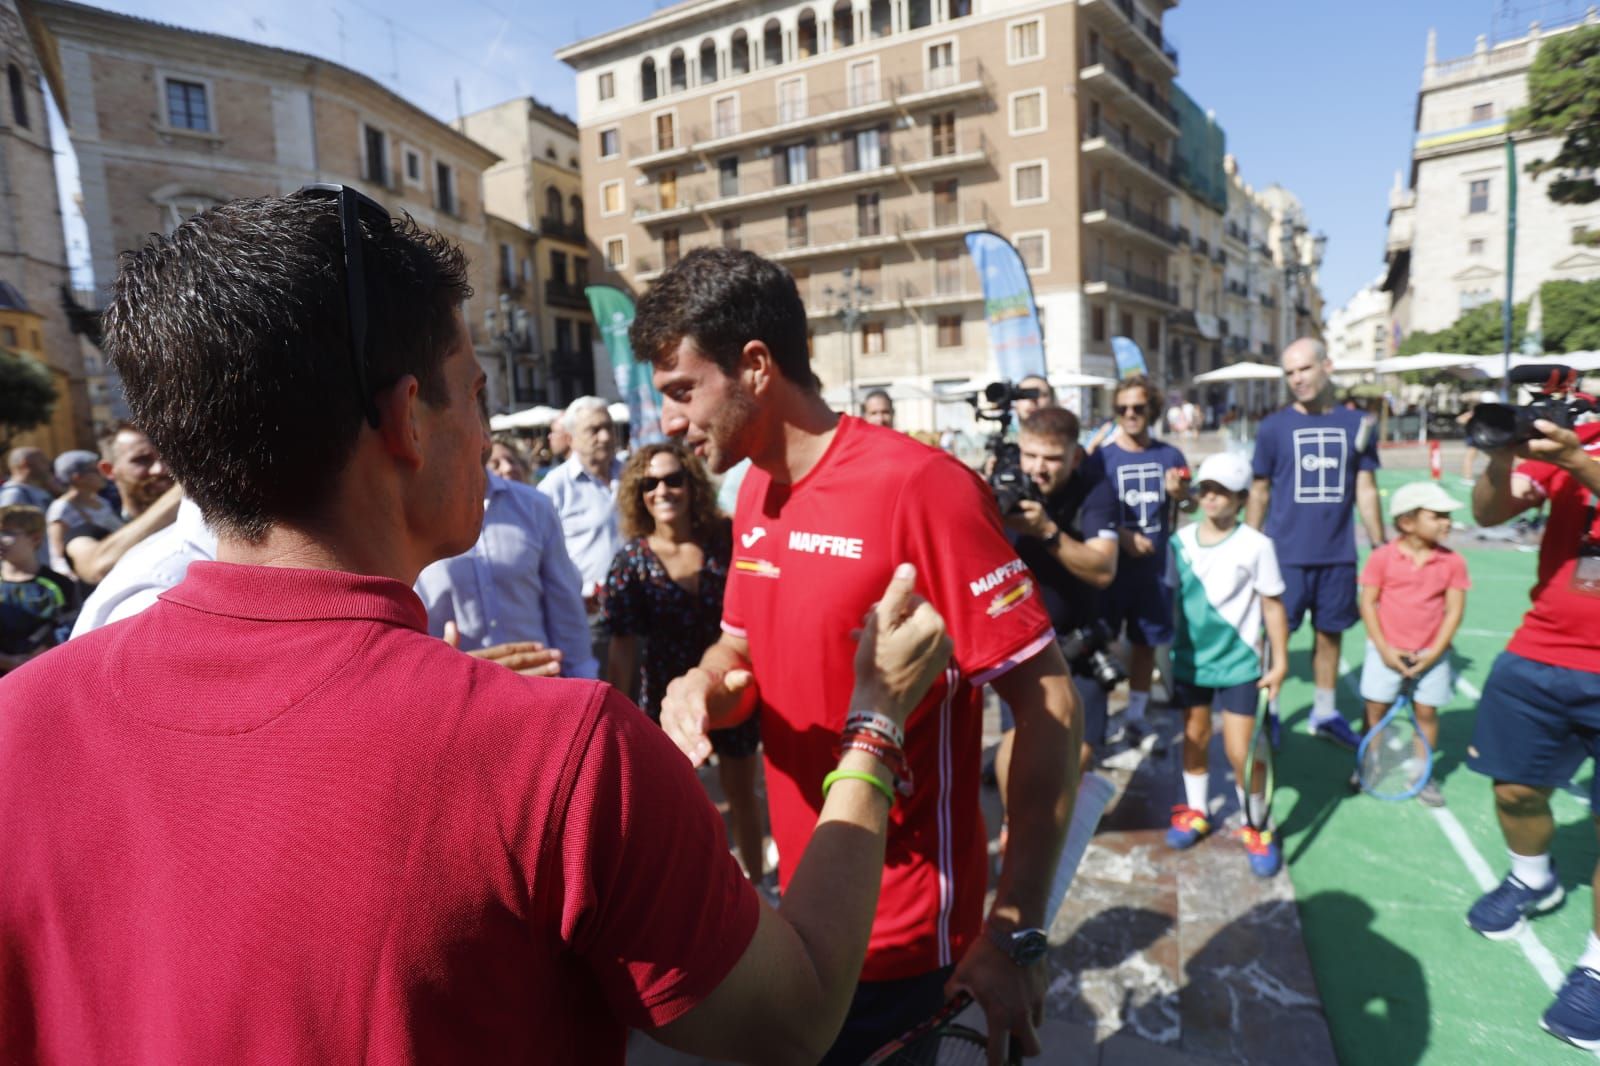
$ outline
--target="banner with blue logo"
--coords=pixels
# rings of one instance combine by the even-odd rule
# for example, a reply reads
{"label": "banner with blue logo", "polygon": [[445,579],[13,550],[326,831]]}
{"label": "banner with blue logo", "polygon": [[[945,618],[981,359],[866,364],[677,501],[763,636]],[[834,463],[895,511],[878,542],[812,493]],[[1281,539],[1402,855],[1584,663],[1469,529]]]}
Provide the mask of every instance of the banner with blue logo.
{"label": "banner with blue logo", "polygon": [[1019,253],[1005,238],[989,230],[968,234],[965,239],[980,276],[990,340],[1000,377],[1013,383],[1029,375],[1045,376],[1046,365],[1041,332],[1030,279]]}
{"label": "banner with blue logo", "polygon": [[1134,374],[1148,374],[1146,361],[1138,344],[1130,338],[1123,336],[1113,336],[1110,341],[1119,378],[1126,378]]}
{"label": "banner with blue logo", "polygon": [[630,420],[629,438],[632,445],[653,442],[664,438],[661,426],[661,399],[652,382],[652,366],[635,360],[628,332],[634,320],[634,304],[627,294],[612,286],[594,285],[584,289],[603,343],[608,351],[618,392],[629,408]]}

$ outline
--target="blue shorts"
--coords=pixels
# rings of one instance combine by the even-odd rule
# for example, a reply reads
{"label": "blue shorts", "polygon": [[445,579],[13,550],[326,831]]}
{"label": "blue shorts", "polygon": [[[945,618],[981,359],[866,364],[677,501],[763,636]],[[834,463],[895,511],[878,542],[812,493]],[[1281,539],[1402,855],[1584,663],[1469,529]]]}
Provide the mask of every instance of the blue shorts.
{"label": "blue shorts", "polygon": [[[1384,663],[1373,643],[1368,639],[1360,680],[1360,694],[1363,700],[1386,704],[1393,704],[1398,697],[1402,686],[1403,677]],[[1453,694],[1455,677],[1451,662],[1452,654],[1448,651],[1414,682],[1413,702],[1440,709],[1448,704]]]}
{"label": "blue shorts", "polygon": [[[1547,665],[1505,650],[1496,658],[1480,697],[1467,766],[1498,781],[1543,788],[1556,788],[1570,781],[1586,758],[1600,757],[1600,674]],[[1600,811],[1600,774],[1596,774],[1590,788],[1591,810]]]}
{"label": "blue shorts", "polygon": [[1161,568],[1141,566],[1124,571],[1120,569],[1101,601],[1103,616],[1118,637],[1125,629],[1129,640],[1134,645],[1153,647],[1171,644],[1175,636],[1172,591],[1166,584]]}
{"label": "blue shorts", "polygon": [[1297,630],[1309,609],[1314,630],[1329,633],[1342,633],[1359,622],[1356,563],[1311,566],[1281,565],[1281,571],[1286,587],[1284,598],[1290,632]]}
{"label": "blue shorts", "polygon": [[1254,717],[1259,705],[1260,691],[1255,680],[1236,685],[1214,688],[1193,685],[1174,679],[1171,702],[1174,707],[1185,709],[1207,705],[1227,712]]}
{"label": "blue shorts", "polygon": [[[1082,708],[1083,724],[1083,741],[1097,752],[1105,747],[1108,712],[1108,693],[1094,679],[1073,674],[1072,679]],[[1006,701],[1000,700],[1000,723],[1002,732],[1009,732],[1015,728],[1014,714]]]}

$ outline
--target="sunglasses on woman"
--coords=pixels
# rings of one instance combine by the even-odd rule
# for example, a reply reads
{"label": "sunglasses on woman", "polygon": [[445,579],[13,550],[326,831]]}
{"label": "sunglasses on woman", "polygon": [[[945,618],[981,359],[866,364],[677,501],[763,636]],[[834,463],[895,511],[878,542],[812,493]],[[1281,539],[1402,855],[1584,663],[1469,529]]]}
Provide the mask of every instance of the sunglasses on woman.
{"label": "sunglasses on woman", "polygon": [[1115,405],[1116,412],[1121,415],[1141,415],[1145,413],[1147,405],[1143,404],[1135,405]]}
{"label": "sunglasses on woman", "polygon": [[661,477],[651,476],[646,476],[641,479],[641,494],[647,494],[653,491],[659,486],[663,484],[672,489],[681,489],[686,483],[686,474],[680,470]]}

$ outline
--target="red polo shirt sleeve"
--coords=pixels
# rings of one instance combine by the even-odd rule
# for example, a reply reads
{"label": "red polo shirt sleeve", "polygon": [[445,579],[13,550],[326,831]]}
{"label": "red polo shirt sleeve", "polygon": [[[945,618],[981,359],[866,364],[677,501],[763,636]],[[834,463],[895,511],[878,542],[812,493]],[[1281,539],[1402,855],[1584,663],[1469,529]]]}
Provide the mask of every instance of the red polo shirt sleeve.
{"label": "red polo shirt sleeve", "polygon": [[563,888],[560,936],[588,964],[615,1013],[633,1027],[659,1028],[687,1012],[720,984],[751,943],[759,916],[759,902],[730,852],[722,821],[687,760],[646,716],[608,685],[596,688],[603,698],[589,742],[581,747],[558,845]]}
{"label": "red polo shirt sleeve", "polygon": [[1038,653],[1052,638],[1050,623],[1032,575],[1005,536],[992,492],[974,473],[950,456],[935,452],[915,474],[904,479],[895,508],[893,542],[917,568],[917,588],[943,616],[954,646],[953,660],[973,685],[980,684]]}

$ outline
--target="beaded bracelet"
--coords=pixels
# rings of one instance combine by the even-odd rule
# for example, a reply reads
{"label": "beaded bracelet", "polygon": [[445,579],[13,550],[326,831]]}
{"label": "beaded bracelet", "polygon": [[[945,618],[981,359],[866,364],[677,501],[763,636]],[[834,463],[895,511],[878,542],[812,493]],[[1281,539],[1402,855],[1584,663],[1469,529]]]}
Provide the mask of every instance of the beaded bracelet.
{"label": "beaded bracelet", "polygon": [[895,779],[896,788],[903,794],[910,795],[913,789],[912,773],[903,751],[888,744],[872,734],[859,732],[846,734],[841,740],[840,749],[841,757],[846,751],[857,750],[872,755],[889,768]]}
{"label": "beaded bracelet", "polygon": [[869,772],[845,769],[837,769],[825,775],[822,785],[822,793],[825,800],[833,784],[840,780],[856,780],[868,783],[884,796],[892,808],[895,801],[894,790],[877,776]]}

